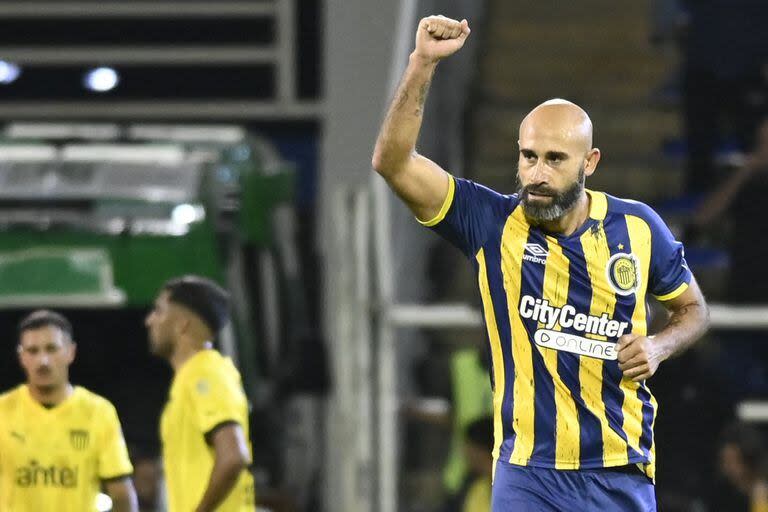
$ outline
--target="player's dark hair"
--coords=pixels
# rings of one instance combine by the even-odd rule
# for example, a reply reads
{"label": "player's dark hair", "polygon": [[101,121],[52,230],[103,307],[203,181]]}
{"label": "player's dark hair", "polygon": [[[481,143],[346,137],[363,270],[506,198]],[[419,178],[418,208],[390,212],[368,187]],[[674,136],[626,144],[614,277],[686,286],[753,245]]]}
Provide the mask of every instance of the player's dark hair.
{"label": "player's dark hair", "polygon": [[71,324],[64,316],[56,312],[49,310],[36,310],[25,317],[19,322],[18,327],[19,339],[24,331],[33,330],[51,326],[58,328],[66,335],[67,339],[71,341],[73,332]]}
{"label": "player's dark hair", "polygon": [[187,275],[169,280],[164,284],[162,289],[168,292],[168,297],[170,301],[185,307],[197,315],[208,327],[215,336],[226,324],[229,319],[229,294],[217,284],[211,280],[200,276],[192,275]]}
{"label": "player's dark hair", "polygon": [[489,453],[493,448],[494,443],[493,428],[493,420],[491,416],[486,416],[475,420],[468,424],[466,428],[466,440],[472,443],[487,449]]}

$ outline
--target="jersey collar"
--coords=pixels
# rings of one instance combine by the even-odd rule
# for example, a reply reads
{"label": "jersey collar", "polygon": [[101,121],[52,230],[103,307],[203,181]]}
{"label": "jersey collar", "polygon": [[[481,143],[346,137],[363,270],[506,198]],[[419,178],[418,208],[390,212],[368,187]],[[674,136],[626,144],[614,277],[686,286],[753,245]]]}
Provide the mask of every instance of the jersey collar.
{"label": "jersey collar", "polygon": [[604,220],[607,214],[607,199],[605,194],[601,192],[593,191],[589,189],[585,189],[591,200],[590,203],[589,217],[596,220],[600,221]]}
{"label": "jersey collar", "polygon": [[24,390],[23,395],[28,402],[36,409],[47,414],[54,414],[66,409],[75,401],[75,396],[79,394],[79,386],[72,386],[72,392],[61,402],[54,407],[48,408],[36,400],[32,395],[28,384],[22,384]]}

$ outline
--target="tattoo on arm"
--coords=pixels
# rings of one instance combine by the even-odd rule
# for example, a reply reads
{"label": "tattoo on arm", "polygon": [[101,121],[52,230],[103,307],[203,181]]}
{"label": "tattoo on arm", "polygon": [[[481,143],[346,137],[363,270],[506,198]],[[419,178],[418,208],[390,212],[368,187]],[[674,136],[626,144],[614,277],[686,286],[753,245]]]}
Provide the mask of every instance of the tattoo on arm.
{"label": "tattoo on arm", "polygon": [[427,95],[431,83],[432,82],[428,81],[421,85],[417,101],[417,107],[414,114],[418,116],[422,115],[424,105],[426,101]]}
{"label": "tattoo on arm", "polygon": [[409,95],[407,90],[405,89],[401,89],[399,97],[396,106],[397,111],[398,110],[402,110],[406,105],[409,99]]}
{"label": "tattoo on arm", "polygon": [[691,303],[683,306],[674,312],[670,317],[668,324],[669,327],[675,326],[680,324],[685,316],[694,308],[699,307],[699,304],[695,303]]}

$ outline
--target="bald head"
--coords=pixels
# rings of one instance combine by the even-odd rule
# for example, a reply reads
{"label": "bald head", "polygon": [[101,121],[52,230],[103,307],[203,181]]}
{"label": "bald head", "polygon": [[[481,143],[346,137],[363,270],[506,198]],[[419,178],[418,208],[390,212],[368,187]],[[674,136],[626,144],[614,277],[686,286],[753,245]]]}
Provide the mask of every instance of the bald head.
{"label": "bald head", "polygon": [[[594,172],[600,159],[600,151],[592,146],[592,122],[584,110],[571,102],[560,99],[553,99],[539,105],[530,112],[521,123],[519,137],[518,190],[526,217],[533,223],[558,223],[579,205],[583,213],[588,208],[589,200],[584,190],[585,179]],[[561,225],[551,225],[550,230],[566,230]]]}
{"label": "bald head", "polygon": [[532,137],[543,138],[553,142],[559,142],[574,149],[578,148],[584,153],[592,149],[593,127],[590,118],[582,108],[572,102],[562,99],[551,99],[535,107],[523,120],[520,126],[520,140],[527,139]]}

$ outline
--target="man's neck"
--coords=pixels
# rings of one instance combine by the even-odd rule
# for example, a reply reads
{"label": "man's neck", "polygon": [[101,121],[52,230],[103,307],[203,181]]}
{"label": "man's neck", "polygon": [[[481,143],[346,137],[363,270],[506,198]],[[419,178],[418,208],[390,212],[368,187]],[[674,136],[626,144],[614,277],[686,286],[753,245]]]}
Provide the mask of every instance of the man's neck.
{"label": "man's neck", "polygon": [[73,391],[72,385],[67,381],[65,384],[54,387],[47,387],[43,388],[32,385],[31,384],[27,386],[33,399],[42,405],[48,407],[53,407],[58,405],[71,395]]}
{"label": "man's neck", "polygon": [[212,343],[207,341],[203,342],[193,342],[179,343],[176,350],[170,359],[170,363],[175,373],[177,373],[185,363],[195,355],[203,350],[212,349],[213,347]]}
{"label": "man's neck", "polygon": [[536,222],[535,225],[544,231],[565,236],[569,236],[579,229],[587,220],[589,216],[591,198],[583,189],[581,195],[574,206],[566,214],[559,218],[551,221]]}

